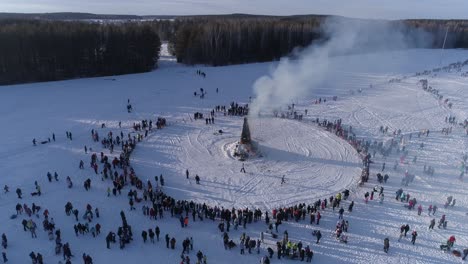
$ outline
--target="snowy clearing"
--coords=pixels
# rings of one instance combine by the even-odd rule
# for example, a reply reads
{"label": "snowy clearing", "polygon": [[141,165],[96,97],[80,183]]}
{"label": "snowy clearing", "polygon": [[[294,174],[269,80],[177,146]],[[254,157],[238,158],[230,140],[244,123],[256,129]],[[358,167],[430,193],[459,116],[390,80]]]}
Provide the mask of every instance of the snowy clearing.
{"label": "snowy clearing", "polygon": [[[0,196],[2,231],[8,238],[8,247],[5,251],[11,263],[30,263],[30,251],[41,252],[46,263],[56,263],[63,258],[54,254],[54,243],[42,229],[43,210],[47,208],[62,233],[62,242],[70,242],[74,263],[82,263],[81,256],[84,252],[91,255],[95,263],[144,263],[149,259],[157,263],[179,263],[183,239],[193,236],[194,244],[189,258],[195,263],[198,249],[207,255],[208,263],[257,263],[270,246],[275,252],[272,263],[294,263],[294,260],[276,259],[276,243],[287,229],[290,240],[309,245],[314,252],[313,263],[368,263],[371,259],[376,263],[460,263],[460,258],[440,250],[438,246],[454,234],[457,240],[454,249],[461,250],[468,246],[467,183],[458,179],[463,154],[468,151],[468,138],[462,126],[445,123],[445,116],[455,116],[460,123],[468,117],[468,78],[461,75],[468,71],[468,66],[419,76],[414,73],[468,60],[468,51],[458,50],[409,50],[403,51],[355,55],[333,58],[326,78],[309,97],[294,102],[298,111],[309,110],[303,121],[264,117],[252,123],[252,136],[259,144],[263,156],[245,161],[246,174],[240,172],[242,163],[229,155],[240,135],[243,118],[215,113],[215,125],[206,125],[204,120],[192,120],[194,112],[200,112],[206,115],[217,105],[228,105],[232,102],[249,103],[254,81],[275,67],[278,63],[264,63],[223,67],[188,67],[169,62],[161,64],[161,68],[150,73],[0,87],[0,144],[0,167],[3,171],[1,186],[8,185],[11,191]],[[166,211],[163,219],[151,220],[142,214],[142,205],[150,206],[150,202],[135,203],[136,211],[130,211],[127,193],[133,186],[125,185],[121,195],[107,197],[107,188],[113,186],[110,179],[103,180],[89,166],[90,152],[104,152],[111,160],[122,152],[118,146],[112,154],[99,143],[92,141],[91,130],[97,131],[102,139],[109,132],[135,135],[132,125],[144,119],[155,121],[158,116],[166,118],[169,126],[152,132],[137,145],[130,162],[138,177],[144,182],[162,174],[166,180],[163,191],[172,197],[216,206],[270,210],[283,206],[291,206],[301,203],[311,204],[347,188],[351,190],[350,198],[341,204],[346,210],[351,200],[355,202],[353,213],[345,212],[344,217],[350,223],[348,244],[338,242],[332,234],[338,219],[338,211],[329,207],[322,211],[321,225],[309,224],[309,216],[298,222],[290,220],[280,225],[278,240],[266,234],[259,253],[239,255],[239,248],[224,250],[222,234],[218,229],[219,219],[192,222],[191,214],[188,228],[181,228],[178,218]],[[405,163],[399,163],[401,155],[395,151],[385,158],[378,153],[372,159],[369,183],[357,188],[362,164],[354,148],[345,141],[311,122],[316,118],[332,120],[341,118],[344,125],[352,126],[357,138],[389,143],[395,130],[401,129],[403,138],[399,147],[405,146],[408,153]],[[65,215],[64,206],[68,200],[83,214],[88,203],[100,209],[100,218],[92,220],[102,226],[101,234],[95,239],[90,234],[75,236],[73,225],[77,223],[73,216]],[[109,231],[116,232],[121,222],[119,213],[123,209],[133,230],[134,240],[121,251],[116,243],[106,250],[105,237]],[[23,214],[12,220],[17,202],[30,206],[33,202],[41,207],[40,218],[32,217],[38,226],[37,238],[31,239],[31,233],[23,231],[21,220],[30,218]],[[365,203],[364,194],[379,184],[375,175],[381,170],[384,161],[390,178],[384,186],[385,199],[382,205],[375,199]],[[268,228],[263,220],[230,230],[229,237],[237,243],[243,232],[256,240]],[[405,203],[395,200],[395,192],[400,188],[416,199],[423,209],[422,216],[404,207]],[[161,228],[161,241],[154,244],[142,242],[141,231],[157,225]],[[421,88],[420,79],[424,79],[453,103],[452,108]],[[434,218],[438,221],[443,213],[448,219],[447,228],[428,231],[429,221]],[[407,238],[397,243],[401,224],[408,224],[411,228]],[[177,238],[176,250],[166,249],[164,234]],[[400,186],[406,170],[415,175],[414,181],[407,186]],[[59,182],[49,182],[45,174],[50,171],[59,173]],[[456,206],[444,208],[444,202],[450,194],[456,199]],[[54,132],[57,140],[32,147],[33,137],[39,142],[52,138]],[[323,237],[318,245],[311,234],[313,230],[321,230]],[[390,250],[387,255],[382,249],[385,236],[390,238]],[[423,172],[423,165],[434,166],[434,177]],[[427,214],[428,205],[437,205],[439,209],[434,216]],[[30,196],[35,191],[34,180],[41,186],[42,196]],[[82,186],[87,177],[92,180],[91,191],[86,191]],[[419,233],[415,246],[409,242],[413,229]],[[201,88],[207,92],[204,99],[192,95]],[[68,190],[65,179],[69,175],[75,186]],[[132,103],[133,113],[126,112],[127,98]],[[17,199],[15,188],[22,188],[23,199]],[[431,130],[429,136],[416,136],[423,129]],[[442,129],[450,126],[454,129],[447,135],[441,133]],[[201,177],[201,184],[197,185],[193,179],[195,173]],[[379,132],[379,126],[388,126],[388,134]],[[327,103],[314,104],[318,98],[327,98]],[[65,131],[73,132],[73,141],[66,138]],[[196,75],[197,69],[206,72],[206,78]],[[80,159],[85,162],[84,170],[78,169]],[[185,178],[185,169],[190,170],[190,181]],[[286,183],[281,185],[281,175],[285,175]],[[392,169],[395,161],[399,161],[397,170]],[[329,100],[333,96],[338,96],[338,101]]]}

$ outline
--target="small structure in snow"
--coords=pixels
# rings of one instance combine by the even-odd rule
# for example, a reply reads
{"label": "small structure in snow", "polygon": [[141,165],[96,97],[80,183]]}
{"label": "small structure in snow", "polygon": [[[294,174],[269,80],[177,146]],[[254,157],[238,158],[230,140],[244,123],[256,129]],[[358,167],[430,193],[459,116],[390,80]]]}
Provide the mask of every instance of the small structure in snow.
{"label": "small structure in snow", "polygon": [[244,120],[243,127],[239,144],[236,145],[236,148],[234,154],[235,157],[239,157],[239,160],[244,161],[255,153],[254,148],[255,150],[254,145],[251,138],[251,135],[248,123],[247,117],[245,117]]}

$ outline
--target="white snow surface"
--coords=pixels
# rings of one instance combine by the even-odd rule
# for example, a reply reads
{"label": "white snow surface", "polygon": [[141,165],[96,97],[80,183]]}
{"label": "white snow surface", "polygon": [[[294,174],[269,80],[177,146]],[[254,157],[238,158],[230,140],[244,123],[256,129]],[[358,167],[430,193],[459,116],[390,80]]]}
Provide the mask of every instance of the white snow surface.
{"label": "white snow surface", "polygon": [[[300,203],[310,204],[348,188],[352,191],[350,198],[342,203],[345,210],[352,199],[355,203],[353,213],[345,212],[344,217],[350,223],[348,244],[339,243],[332,235],[339,213],[328,208],[322,211],[321,225],[310,225],[308,220],[284,222],[279,228],[280,238],[286,229],[291,240],[311,246],[315,254],[312,263],[460,263],[461,259],[440,250],[439,245],[452,235],[456,235],[455,249],[462,250],[468,246],[467,182],[458,180],[462,153],[468,151],[468,138],[464,130],[457,125],[449,135],[440,134],[441,129],[449,126],[444,120],[447,115],[456,116],[458,121],[468,118],[468,78],[461,75],[468,67],[421,76],[413,76],[417,72],[468,59],[468,50],[408,50],[334,57],[325,80],[308,98],[299,98],[295,103],[298,111],[309,110],[303,121],[264,117],[251,122],[252,137],[258,143],[262,155],[245,161],[246,174],[239,172],[243,163],[232,157],[232,150],[241,135],[242,118],[216,114],[214,125],[206,125],[204,120],[193,120],[193,112],[200,112],[206,115],[217,105],[228,105],[233,101],[243,104],[248,103],[255,80],[273,69],[278,63],[263,63],[222,67],[192,67],[179,65],[169,59],[153,72],[129,75],[7,86],[0,87],[0,167],[2,171],[0,186],[8,185],[11,192],[0,195],[1,232],[8,236],[7,255],[10,263],[30,263],[29,251],[41,252],[46,263],[56,263],[62,258],[54,253],[54,242],[49,240],[42,228],[43,216],[33,218],[38,226],[38,238],[32,239],[29,232],[24,232],[20,221],[28,218],[23,214],[12,220],[16,203],[36,204],[48,210],[62,232],[62,242],[69,242],[74,256],[73,263],[81,263],[82,253],[90,254],[96,263],[180,263],[181,243],[187,237],[193,237],[194,249],[189,256],[194,264],[198,249],[207,255],[208,263],[259,263],[268,246],[276,250],[276,240],[267,234],[260,253],[239,255],[239,248],[225,251],[216,221],[190,222],[188,228],[181,228],[178,220],[165,211],[165,219],[151,220],[142,214],[141,206],[149,202],[136,203],[137,211],[130,211],[126,194],[133,186],[125,186],[122,195],[107,197],[106,189],[112,186],[110,179],[104,181],[89,168],[89,154],[84,154],[84,146],[112,157],[119,155],[119,147],[113,154],[91,139],[91,129],[98,131],[102,139],[109,131],[131,133],[133,123],[160,116],[169,120],[166,128],[152,132],[138,144],[130,162],[140,179],[154,181],[154,176],[163,174],[166,181],[163,191],[177,199],[184,199],[215,206],[268,210]],[[391,139],[391,133],[384,135],[379,132],[379,126],[389,126],[389,133],[400,128],[405,136],[412,133],[412,139],[404,138],[410,159],[417,154],[417,163],[400,164],[398,171],[392,168],[398,156],[394,153],[385,160],[378,154],[373,160],[369,182],[357,188],[361,167],[360,158],[352,146],[312,122],[316,117],[332,120],[341,118],[344,125],[351,125],[358,138],[386,141]],[[83,214],[87,203],[99,208],[101,217],[92,221],[102,225],[101,235],[94,239],[90,234],[76,237],[72,228],[76,222],[63,211],[68,200]],[[118,231],[121,210],[125,211],[129,224],[133,226],[134,241],[121,251],[116,243],[106,250],[105,237],[109,231]],[[364,203],[364,194],[378,184],[375,176],[384,161],[391,179],[384,185],[385,201],[381,204],[374,200]],[[160,226],[162,238],[166,233],[177,239],[176,250],[166,249],[164,241],[143,244],[140,231]],[[400,188],[414,196],[424,208],[422,216],[403,207],[404,203],[394,200],[394,193]],[[243,232],[256,239],[267,228],[263,220],[229,232],[236,244]],[[437,205],[436,221],[445,213],[448,221],[448,228],[428,231],[429,221],[434,217],[427,214],[429,204]],[[422,90],[418,81],[424,78],[454,104],[451,109],[431,94]],[[420,234],[414,246],[406,238],[397,243],[401,224],[408,224]],[[416,175],[414,182],[402,187],[400,183],[406,169]],[[56,142],[32,146],[32,138],[41,141],[51,137],[56,134]],[[443,208],[447,195],[453,195],[457,202],[455,207]],[[424,164],[435,166],[435,174],[432,178],[422,172]],[[59,182],[48,183],[47,171],[59,173]],[[34,190],[34,180],[42,187],[43,196],[29,196]],[[316,244],[311,230],[321,230],[323,235],[320,244]],[[384,237],[390,237],[390,250],[387,255],[382,249]],[[192,94],[200,88],[208,91],[203,100]],[[92,179],[91,191],[85,191],[82,185],[86,178]],[[75,186],[68,190],[65,181],[66,176],[72,177]],[[271,263],[291,263],[296,261],[276,258],[276,253]],[[418,138],[417,132],[429,128],[430,136]],[[23,189],[23,199],[19,200],[14,192],[17,187]],[[134,111],[127,114],[126,107],[127,98],[131,101]],[[73,141],[66,140],[65,131],[73,132]],[[196,173],[201,177],[201,184],[197,186],[193,178]],[[319,97],[328,99],[326,103],[313,104]],[[86,162],[84,171],[77,168],[80,160]],[[206,79],[196,74],[198,68],[206,73]],[[190,170],[190,180],[185,179],[185,169]],[[401,82],[388,83],[392,78],[401,78]],[[283,174],[287,183],[280,183]],[[338,101],[329,100],[336,94]]]}

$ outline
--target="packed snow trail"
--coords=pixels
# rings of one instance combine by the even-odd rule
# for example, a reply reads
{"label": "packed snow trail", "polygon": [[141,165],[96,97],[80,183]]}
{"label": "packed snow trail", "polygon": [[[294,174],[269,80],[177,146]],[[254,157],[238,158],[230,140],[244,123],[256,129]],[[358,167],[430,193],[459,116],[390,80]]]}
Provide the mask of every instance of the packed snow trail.
{"label": "packed snow trail", "polygon": [[[175,160],[174,167],[170,168],[172,177],[168,180],[175,189],[169,188],[167,192],[177,197],[185,197],[181,192],[185,192],[187,198],[201,203],[213,200],[215,204],[229,208],[233,207],[270,209],[280,206],[291,206],[303,201],[333,195],[357,183],[360,172],[360,159],[354,149],[342,139],[307,123],[285,119],[265,118],[258,122],[253,122],[254,139],[259,145],[259,157],[244,162],[247,173],[241,173],[242,162],[233,157],[234,148],[240,137],[241,117],[225,117],[221,115],[215,121],[216,125],[206,125],[204,120],[181,124],[165,133],[173,136],[157,136],[150,138],[146,144],[153,146],[137,150],[137,156],[146,157],[138,162],[150,165],[152,158],[151,152],[157,147],[166,146],[163,151]],[[189,184],[185,177],[185,169],[189,169],[192,181],[196,174],[201,177],[201,185]],[[281,185],[282,175],[286,175],[287,184]],[[215,132],[220,129],[224,132],[221,135]],[[173,137],[181,138],[174,142]],[[178,136],[179,131],[184,134]]]}

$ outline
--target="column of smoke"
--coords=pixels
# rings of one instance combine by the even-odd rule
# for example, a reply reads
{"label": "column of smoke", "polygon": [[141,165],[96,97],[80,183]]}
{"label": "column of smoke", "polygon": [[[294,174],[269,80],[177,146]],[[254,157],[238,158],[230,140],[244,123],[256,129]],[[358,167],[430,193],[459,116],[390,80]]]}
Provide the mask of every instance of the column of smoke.
{"label": "column of smoke", "polygon": [[293,54],[297,59],[284,58],[280,61],[278,66],[269,74],[258,79],[254,84],[254,99],[250,108],[251,117],[254,119],[259,116],[260,112],[271,114],[274,109],[284,108],[299,99],[303,99],[313,94],[314,89],[322,82],[327,74],[330,63],[330,59],[334,56],[370,52],[401,49],[430,47],[432,41],[428,33],[408,28],[400,22],[390,21],[372,21],[333,17],[328,19],[323,23],[322,30],[325,40],[318,41],[322,44],[312,45],[298,54]]}

